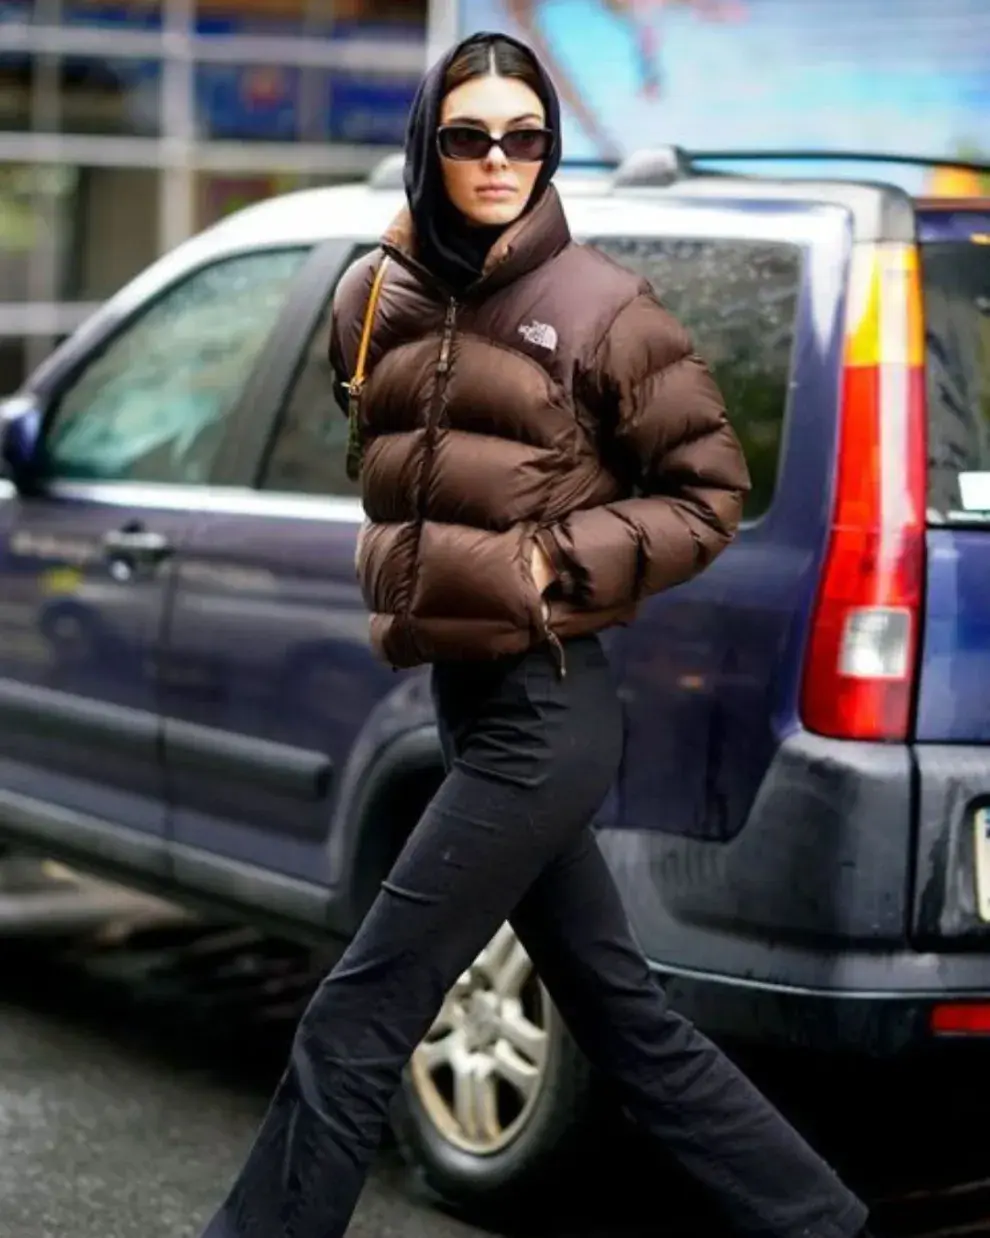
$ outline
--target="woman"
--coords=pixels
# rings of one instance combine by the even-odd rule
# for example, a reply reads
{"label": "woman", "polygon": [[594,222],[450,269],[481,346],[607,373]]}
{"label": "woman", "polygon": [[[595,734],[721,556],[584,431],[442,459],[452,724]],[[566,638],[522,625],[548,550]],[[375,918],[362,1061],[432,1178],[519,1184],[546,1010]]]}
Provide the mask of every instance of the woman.
{"label": "woman", "polygon": [[[396,667],[433,662],[433,687],[449,771],[339,965],[325,979],[300,1022],[290,1062],[245,1168],[207,1231],[208,1238],[337,1238],[344,1233],[381,1135],[401,1071],[441,1006],[446,991],[509,917],[583,1051],[615,1083],[627,1109],[717,1195],[739,1232],[788,1238],[845,1238],[863,1230],[865,1208],[716,1048],[670,1009],[637,948],[589,824],[616,775],[621,753],[620,705],[596,631],[632,616],[641,598],[689,579],[725,548],[736,528],[749,478],[715,385],[681,327],[660,307],[646,283],[571,239],[552,179],[560,158],[560,116],[555,90],[528,50],[503,36],[478,35],[456,48],[424,79],[409,123],[406,174],[407,205],[376,252],[353,265],[336,293],[332,355],[336,372],[351,376],[367,518],[357,555],[375,649]],[[367,385],[361,388],[361,335],[370,338]]]}

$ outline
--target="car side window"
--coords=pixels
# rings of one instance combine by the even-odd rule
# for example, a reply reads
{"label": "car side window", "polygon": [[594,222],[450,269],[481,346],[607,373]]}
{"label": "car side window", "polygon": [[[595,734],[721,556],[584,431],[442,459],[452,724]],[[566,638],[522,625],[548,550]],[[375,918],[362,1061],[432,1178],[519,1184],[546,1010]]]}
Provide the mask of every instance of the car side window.
{"label": "car side window", "polygon": [[752,478],[752,489],[746,501],[745,519],[755,519],[769,508],[775,491],[787,404],[802,271],[801,251],[794,245],[741,239],[611,238],[594,241],[595,247],[650,281],[660,301],[691,333],[699,354],[708,362],[725,400],[731,422],[741,442]]}
{"label": "car side window", "polygon": [[[262,478],[261,487],[266,490],[329,497],[358,497],[361,483],[349,480],[346,470],[348,427],[345,413],[339,406],[334,394],[335,376],[328,358],[333,296],[331,291],[317,326],[307,345],[307,349],[281,414]],[[342,270],[371,250],[375,246],[365,245],[356,248],[349,256]]]}
{"label": "car side window", "polygon": [[196,271],[165,292],[122,329],[61,394],[45,432],[45,473],[54,479],[88,481],[129,481],[181,484],[205,484],[223,436],[225,419],[235,406],[284,305],[292,285],[309,251],[304,247],[240,254]]}

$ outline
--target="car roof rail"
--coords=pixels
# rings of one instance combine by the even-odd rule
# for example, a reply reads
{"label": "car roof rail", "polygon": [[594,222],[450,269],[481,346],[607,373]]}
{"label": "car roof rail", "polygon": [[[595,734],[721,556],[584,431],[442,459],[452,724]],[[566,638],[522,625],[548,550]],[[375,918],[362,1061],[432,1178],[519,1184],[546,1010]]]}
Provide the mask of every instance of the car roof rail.
{"label": "car roof rail", "polygon": [[721,168],[705,165],[741,163],[841,163],[886,164],[911,167],[956,169],[990,175],[990,160],[855,150],[785,149],[687,150],[675,145],[634,151],[619,164],[612,181],[614,188],[663,188],[696,177],[728,177],[736,174]]}
{"label": "car roof rail", "polygon": [[382,159],[371,172],[366,182],[369,188],[379,191],[390,191],[401,190],[404,186],[404,171],[405,157],[402,152],[395,152]]}
{"label": "car roof rail", "polygon": [[971,159],[966,157],[934,156],[882,151],[795,148],[790,149],[695,151],[685,156],[695,175],[703,172],[698,163],[765,162],[871,163],[930,168],[951,168],[990,174],[990,159]]}

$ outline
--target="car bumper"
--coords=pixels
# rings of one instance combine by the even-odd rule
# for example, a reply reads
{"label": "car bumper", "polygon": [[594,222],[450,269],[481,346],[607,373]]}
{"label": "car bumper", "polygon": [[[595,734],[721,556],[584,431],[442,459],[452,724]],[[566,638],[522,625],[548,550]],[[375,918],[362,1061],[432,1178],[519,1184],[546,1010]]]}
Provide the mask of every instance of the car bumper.
{"label": "car bumper", "polygon": [[836,741],[798,732],[782,743],[741,832],[723,843],[658,832],[603,830],[600,841],[621,889],[637,938],[677,1006],[707,1031],[741,1038],[888,1054],[932,1042],[932,1010],[947,1003],[990,1000],[990,924],[972,928],[963,943],[938,932],[917,935],[918,906],[932,907],[932,871],[939,873],[941,898],[966,899],[973,872],[962,863],[937,862],[963,833],[969,807],[990,789],[990,749],[956,749],[937,758],[908,746]]}

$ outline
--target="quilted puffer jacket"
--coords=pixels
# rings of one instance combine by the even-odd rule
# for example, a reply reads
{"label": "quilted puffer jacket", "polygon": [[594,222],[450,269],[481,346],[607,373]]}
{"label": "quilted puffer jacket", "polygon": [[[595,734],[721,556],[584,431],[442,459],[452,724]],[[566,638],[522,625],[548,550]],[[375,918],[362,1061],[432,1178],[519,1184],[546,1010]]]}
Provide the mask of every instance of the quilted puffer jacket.
{"label": "quilted puffer jacket", "polygon": [[[716,384],[679,323],[661,307],[649,284],[593,249],[572,242],[557,191],[551,187],[532,210],[504,233],[490,253],[480,281],[458,302],[418,263],[410,215],[404,210],[383,238],[382,249],[359,259],[343,276],[335,295],[330,361],[341,379],[353,373],[369,291],[383,250],[389,257],[371,344],[361,410],[363,500],[366,514],[357,552],[357,571],[371,616],[372,644],[396,668],[432,661],[489,658],[568,638],[632,619],[640,599],[688,580],[711,563],[734,536],[750,479]],[[558,582],[541,599],[529,566],[537,538],[558,572]]]}

